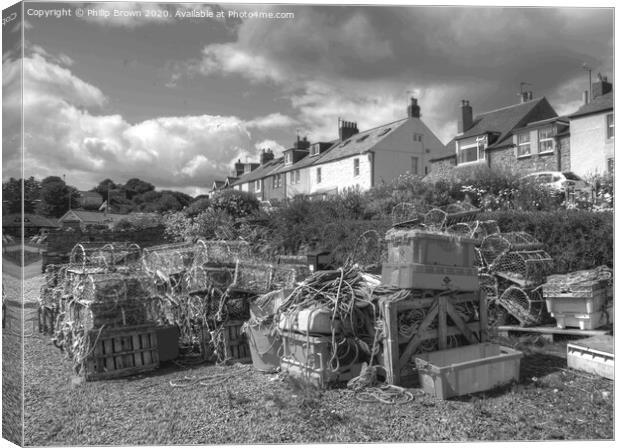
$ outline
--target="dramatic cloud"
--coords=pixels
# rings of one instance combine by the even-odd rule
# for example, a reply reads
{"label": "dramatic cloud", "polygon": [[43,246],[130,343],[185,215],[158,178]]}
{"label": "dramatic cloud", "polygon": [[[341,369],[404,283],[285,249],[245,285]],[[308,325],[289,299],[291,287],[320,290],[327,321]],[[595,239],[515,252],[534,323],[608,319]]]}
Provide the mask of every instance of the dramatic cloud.
{"label": "dramatic cloud", "polygon": [[[238,27],[235,41],[205,45],[201,60],[188,62],[187,71],[193,73],[235,75],[253,82],[279,86],[298,114],[297,118],[307,132],[317,138],[334,138],[337,116],[358,121],[361,127],[372,126],[403,117],[410,91],[422,100],[424,118],[445,142],[454,135],[459,100],[465,98],[472,102],[476,113],[516,102],[516,96],[521,82],[529,82],[536,96],[548,96],[559,111],[566,111],[578,105],[585,78],[581,66],[585,61],[597,71],[610,74],[613,49],[611,10],[579,10],[567,8],[496,8],[466,7],[456,8],[406,7],[380,8],[363,6],[331,7],[294,6],[295,19],[277,22],[246,20]],[[282,10],[281,6],[269,8]]]}
{"label": "dramatic cloud", "polygon": [[[276,113],[244,121],[234,116],[215,116],[211,115],[172,117],[161,117],[131,124],[120,115],[106,115],[99,113],[108,100],[100,89],[78,78],[67,69],[47,60],[43,55],[49,54],[41,48],[33,48],[33,54],[23,59],[24,75],[24,93],[23,102],[26,175],[41,178],[51,175],[67,174],[68,181],[83,188],[91,187],[107,176],[121,182],[132,177],[140,177],[158,186],[194,192],[210,187],[213,180],[221,177],[230,171],[231,163],[238,158],[255,158],[259,150],[248,146],[253,130],[272,129],[293,124],[294,120],[284,115]],[[19,82],[18,64],[13,60],[3,66],[3,83],[6,88]],[[20,98],[5,95],[2,113],[6,116],[20,117]],[[4,155],[4,168],[15,170],[19,164],[19,146]]]}

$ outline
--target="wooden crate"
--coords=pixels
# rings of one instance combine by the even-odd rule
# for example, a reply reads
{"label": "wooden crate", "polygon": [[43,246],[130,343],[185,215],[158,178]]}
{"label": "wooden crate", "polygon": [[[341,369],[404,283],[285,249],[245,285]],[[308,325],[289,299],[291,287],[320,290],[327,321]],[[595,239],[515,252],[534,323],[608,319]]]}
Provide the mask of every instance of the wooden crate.
{"label": "wooden crate", "polygon": [[153,370],[159,367],[159,356],[157,332],[155,326],[137,326],[105,330],[91,330],[89,334],[92,354],[87,358],[85,376],[87,381],[99,380],[123,377]]}
{"label": "wooden crate", "polygon": [[232,360],[240,362],[251,362],[251,354],[247,338],[242,329],[244,322],[239,320],[223,322],[215,331],[217,335],[214,342],[213,335],[206,326],[202,328],[202,337],[201,350],[203,358],[208,359],[215,359],[219,361]]}
{"label": "wooden crate", "polygon": [[[461,336],[469,344],[476,344],[488,341],[488,330],[486,298],[483,292],[478,291],[470,293],[437,293],[434,297],[422,298],[415,298],[393,302],[389,301],[382,302],[381,310],[384,328],[383,353],[382,362],[386,372],[386,383],[398,385],[410,382],[417,383],[417,375],[412,371],[408,374],[402,374],[402,370],[413,362],[413,355],[420,350],[420,346],[423,342],[435,339],[439,350],[448,349],[448,338],[454,336]],[[426,315],[420,324],[416,332],[408,337],[399,333],[398,323],[400,314],[415,309],[427,310]],[[466,302],[477,309],[478,319],[471,322],[464,322],[457,312],[455,307]],[[437,322],[437,327],[433,329],[428,328],[433,322]],[[448,318],[452,321],[453,325],[448,325]]]}

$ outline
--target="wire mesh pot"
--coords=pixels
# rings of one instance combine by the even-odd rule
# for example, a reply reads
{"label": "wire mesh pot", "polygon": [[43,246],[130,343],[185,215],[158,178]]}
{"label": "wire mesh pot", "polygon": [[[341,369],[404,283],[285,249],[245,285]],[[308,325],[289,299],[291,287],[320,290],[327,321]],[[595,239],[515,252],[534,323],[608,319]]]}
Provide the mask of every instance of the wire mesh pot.
{"label": "wire mesh pot", "polygon": [[543,249],[543,244],[526,232],[510,232],[508,233],[500,233],[489,235],[482,241],[480,249],[485,262],[488,265],[493,264],[497,258],[505,253],[512,251],[531,251]]}
{"label": "wire mesh pot", "polygon": [[509,252],[498,256],[490,268],[492,272],[500,274],[522,286],[526,286],[530,287],[537,286],[544,282],[548,274],[553,270],[554,264],[553,260],[545,251],[539,250],[533,251],[521,251]]}
{"label": "wire mesh pot", "polygon": [[542,324],[550,320],[550,316],[547,310],[546,303],[541,293],[541,288],[529,289],[523,289],[515,286],[511,286],[504,291],[498,300],[498,303],[520,322],[521,326],[530,326]]}

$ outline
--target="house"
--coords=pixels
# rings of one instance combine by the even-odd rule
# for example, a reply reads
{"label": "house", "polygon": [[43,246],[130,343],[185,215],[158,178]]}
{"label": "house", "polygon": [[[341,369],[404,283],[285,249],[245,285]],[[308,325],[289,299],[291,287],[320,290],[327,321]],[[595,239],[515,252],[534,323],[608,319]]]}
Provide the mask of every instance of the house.
{"label": "house", "polygon": [[128,215],[79,210],[69,210],[60,218],[58,220],[61,227],[66,228],[70,227],[77,228],[84,228],[88,226],[106,226],[110,227],[117,222],[128,217]]}
{"label": "house", "polygon": [[438,172],[446,172],[463,167],[487,166],[491,168],[508,168],[525,174],[543,170],[560,170],[567,169],[569,159],[561,155],[568,153],[569,137],[569,123],[567,117],[559,117],[546,98],[533,98],[532,92],[521,92],[521,103],[486,112],[474,116],[472,107],[467,99],[462,101],[458,122],[458,133],[446,147],[441,155],[432,160],[435,177]]}
{"label": "house", "polygon": [[612,84],[599,75],[599,81],[592,84],[592,100],[588,101],[587,92],[584,92],[584,104],[575,112],[569,116],[570,124],[570,170],[581,176],[587,176],[595,174],[613,173],[614,167],[614,112]]}
{"label": "house", "polygon": [[221,190],[224,187],[225,181],[219,180],[215,180],[212,185],[211,192],[212,193],[214,193]]}
{"label": "house", "polygon": [[24,232],[23,236],[28,237],[39,234],[45,234],[50,230],[59,228],[59,224],[56,220],[39,215],[26,213],[24,214],[17,213],[13,214],[7,214],[2,216],[3,226],[2,224],[3,233],[14,236],[20,237],[22,234],[22,224]]}
{"label": "house", "polygon": [[409,173],[422,176],[430,170],[431,165],[430,160],[444,149],[444,145],[420,119],[420,107],[415,98],[412,98],[407,110],[407,117],[363,132],[358,131],[357,123],[339,120],[338,127],[338,138],[332,141],[309,142],[306,137],[297,139],[293,146],[283,151],[283,158],[270,161],[269,166],[258,164],[263,169],[241,175],[235,184],[235,188],[261,195],[261,200],[269,200],[290,198],[299,195],[322,196],[341,193],[351,189],[366,190],[382,182],[388,182],[402,174]]}

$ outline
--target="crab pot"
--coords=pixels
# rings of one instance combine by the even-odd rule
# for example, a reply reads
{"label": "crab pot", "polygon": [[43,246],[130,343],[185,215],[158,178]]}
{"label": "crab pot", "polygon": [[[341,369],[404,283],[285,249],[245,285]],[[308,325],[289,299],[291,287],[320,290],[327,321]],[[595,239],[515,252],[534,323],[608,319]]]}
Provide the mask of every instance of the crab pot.
{"label": "crab pot", "polygon": [[524,287],[541,285],[545,280],[547,274],[553,269],[554,261],[545,251],[539,250],[534,251],[515,251],[506,253],[496,258],[490,269],[495,273],[501,274],[506,278]]}
{"label": "crab pot", "polygon": [[496,302],[500,305],[519,321],[522,326],[528,326],[537,325],[549,321],[550,317],[547,311],[546,303],[539,289],[525,289],[515,286],[511,286],[504,291]]}
{"label": "crab pot", "polygon": [[537,240],[532,236],[525,232],[511,232],[507,233],[498,233],[487,236],[482,242],[480,248],[482,256],[487,265],[492,265],[499,256],[512,251],[534,251],[543,249],[543,244]]}

